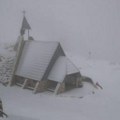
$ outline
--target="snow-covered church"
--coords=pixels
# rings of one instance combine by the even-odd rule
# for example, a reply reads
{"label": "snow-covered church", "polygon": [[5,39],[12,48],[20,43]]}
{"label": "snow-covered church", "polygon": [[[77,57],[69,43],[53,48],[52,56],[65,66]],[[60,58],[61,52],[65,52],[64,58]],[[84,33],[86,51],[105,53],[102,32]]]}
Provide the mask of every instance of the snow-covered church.
{"label": "snow-covered church", "polygon": [[[25,16],[24,14],[22,25],[19,38],[18,39],[15,49],[16,49],[16,57],[13,71],[12,78],[9,83],[10,85],[11,86],[16,85],[20,86],[24,89],[29,89],[33,90],[34,93],[40,92],[48,90],[53,92],[56,94],[58,94],[70,89],[82,86],[81,79],[81,75],[79,70],[75,65],[75,64],[71,62],[71,61],[66,55],[60,43],[59,42],[51,41],[37,41],[33,39],[33,38],[29,36],[29,31],[31,28]],[[28,39],[26,40],[24,39],[25,31],[28,31]]]}

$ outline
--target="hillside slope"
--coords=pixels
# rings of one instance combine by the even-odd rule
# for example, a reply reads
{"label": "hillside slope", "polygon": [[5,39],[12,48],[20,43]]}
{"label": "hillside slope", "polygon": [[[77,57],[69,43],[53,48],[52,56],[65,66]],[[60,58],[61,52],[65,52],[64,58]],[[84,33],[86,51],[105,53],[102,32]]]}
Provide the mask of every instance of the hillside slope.
{"label": "hillside slope", "polygon": [[79,67],[82,74],[88,76],[92,78],[94,82],[99,82],[99,83],[103,88],[103,90],[99,88],[97,89],[88,83],[84,83],[84,87],[82,88],[77,88],[73,90],[64,93],[56,96],[49,92],[45,92],[37,94],[36,95],[32,93],[32,91],[26,89],[24,90],[18,87],[19,86],[10,87],[6,87],[0,84],[0,96],[3,101],[4,109],[5,112],[9,115],[8,120],[27,120],[25,119],[34,120],[116,120],[120,118],[119,112],[120,110],[120,98],[119,93],[120,89],[119,84],[120,86],[120,64],[116,63],[112,63],[105,61],[98,61],[89,59],[81,58],[78,56],[71,56],[72,59],[75,63]]}

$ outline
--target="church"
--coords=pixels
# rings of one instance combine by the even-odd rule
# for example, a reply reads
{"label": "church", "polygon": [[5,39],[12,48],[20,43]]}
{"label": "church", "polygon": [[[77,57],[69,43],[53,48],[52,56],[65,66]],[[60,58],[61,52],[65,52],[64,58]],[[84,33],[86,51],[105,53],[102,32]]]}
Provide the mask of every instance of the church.
{"label": "church", "polygon": [[[74,88],[80,87],[82,86],[81,75],[80,71],[79,70],[76,66],[66,55],[59,41],[37,41],[33,39],[34,38],[29,35],[29,30],[31,30],[31,28],[24,14],[21,28],[19,37],[15,47],[16,52],[16,56],[14,66],[12,77],[12,78],[9,83],[11,87],[12,86],[15,85],[19,86],[24,89],[29,89],[33,91],[33,93],[36,93],[46,91],[50,91],[54,93],[54,94],[58,94]],[[28,39],[26,40],[23,38],[27,30],[28,32]]]}

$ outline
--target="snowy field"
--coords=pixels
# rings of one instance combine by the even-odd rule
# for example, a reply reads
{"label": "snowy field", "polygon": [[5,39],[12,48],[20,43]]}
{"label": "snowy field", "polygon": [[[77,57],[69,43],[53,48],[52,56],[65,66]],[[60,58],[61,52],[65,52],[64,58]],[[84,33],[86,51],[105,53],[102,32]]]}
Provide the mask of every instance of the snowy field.
{"label": "snowy field", "polygon": [[[46,92],[35,94],[33,94],[31,90],[23,89],[17,86],[9,87],[11,86],[4,86],[0,83],[0,97],[3,103],[4,112],[8,114],[8,118],[4,118],[4,120],[120,120],[120,51],[119,53],[120,45],[120,0],[35,0],[0,0],[0,40],[0,81],[4,82],[8,80],[11,76],[9,75],[13,69],[9,68],[13,65],[14,61],[13,57],[15,54],[12,49],[11,43],[15,42],[20,31],[22,19],[22,11],[25,10],[26,12],[26,17],[32,29],[30,32],[30,36],[33,35],[35,40],[52,41],[60,41],[65,51],[69,51],[68,57],[74,62],[79,69],[82,75],[90,77],[95,83],[98,82],[104,89],[96,88],[88,83],[84,83],[84,87],[74,89],[58,95],[54,95],[54,94],[50,92]],[[11,44],[3,45],[1,43],[4,42],[8,43],[8,40]],[[88,56],[89,53],[89,58],[84,58],[80,56]],[[95,60],[102,58],[109,61],[101,60]],[[111,61],[118,61],[116,62],[109,62]],[[25,37],[27,38],[27,34]]]}
{"label": "snowy field", "polygon": [[0,96],[3,102],[4,112],[5,112],[10,116],[6,119],[9,120],[119,120],[120,118],[120,92],[119,94],[120,89],[119,84],[120,86],[120,64],[118,63],[88,59],[82,58],[79,56],[70,56],[70,57],[80,69],[82,75],[84,75],[88,76],[92,78],[94,82],[99,82],[99,84],[104,88],[102,89],[98,88],[98,89],[94,88],[91,84],[87,83],[84,83],[84,87],[82,88],[77,88],[59,95],[55,96],[53,93],[49,92],[45,92],[36,94],[36,95],[32,93],[32,91],[26,89],[24,90],[17,86],[10,87],[8,86],[6,87],[1,84],[0,85]]}

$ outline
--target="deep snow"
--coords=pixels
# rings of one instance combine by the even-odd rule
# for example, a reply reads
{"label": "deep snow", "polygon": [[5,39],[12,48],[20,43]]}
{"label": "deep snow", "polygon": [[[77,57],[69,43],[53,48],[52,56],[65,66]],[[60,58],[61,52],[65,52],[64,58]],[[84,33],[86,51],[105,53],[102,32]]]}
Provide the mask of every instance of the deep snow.
{"label": "deep snow", "polygon": [[84,83],[84,87],[82,88],[77,88],[59,95],[55,96],[53,93],[49,92],[45,92],[37,94],[33,94],[32,91],[25,89],[21,89],[20,87],[16,86],[10,87],[8,86],[6,87],[1,84],[0,85],[0,96],[3,101],[3,103],[4,111],[10,116],[6,119],[9,120],[61,120],[116,120],[120,119],[120,98],[119,93],[120,89],[119,84],[120,86],[120,64],[118,63],[113,63],[106,61],[102,61],[94,60],[86,58],[82,58],[78,56],[69,55],[70,59],[78,66],[82,74],[88,76],[92,78],[94,82],[99,82],[101,86],[102,84],[103,90],[99,88],[98,89],[94,88],[91,84],[87,83]]}

